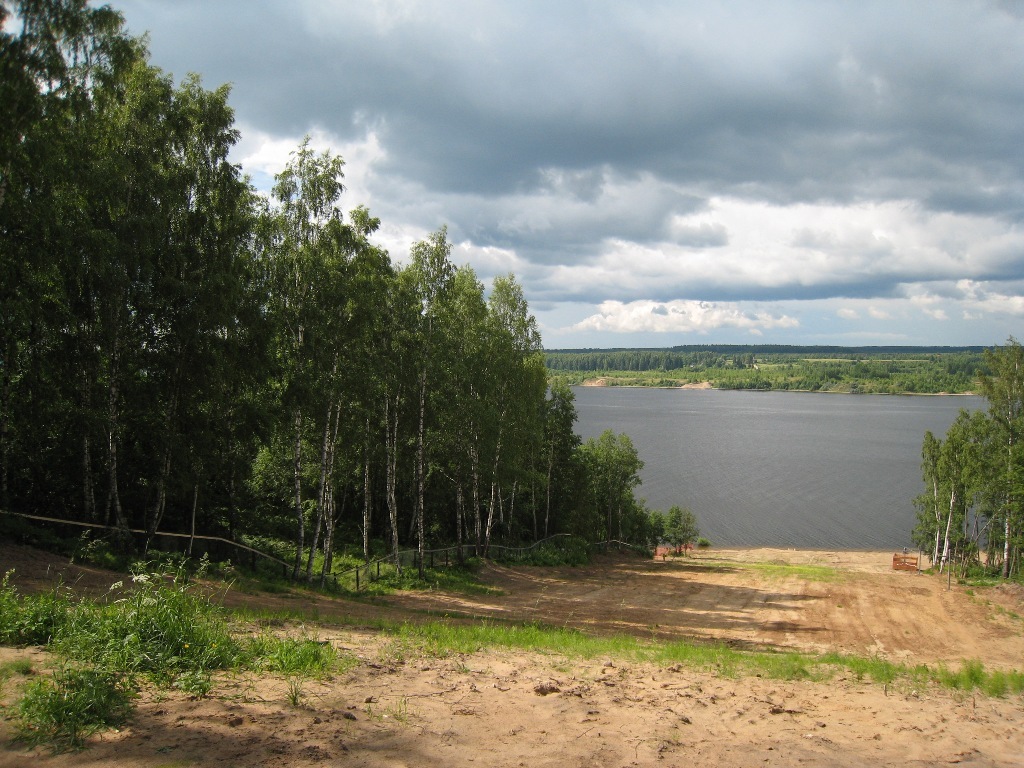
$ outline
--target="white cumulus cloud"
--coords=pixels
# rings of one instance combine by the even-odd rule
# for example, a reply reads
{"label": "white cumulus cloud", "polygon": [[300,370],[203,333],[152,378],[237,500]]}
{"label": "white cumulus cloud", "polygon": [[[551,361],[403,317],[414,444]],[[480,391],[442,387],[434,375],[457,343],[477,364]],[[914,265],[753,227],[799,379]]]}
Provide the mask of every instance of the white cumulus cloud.
{"label": "white cumulus cloud", "polygon": [[632,302],[607,301],[600,304],[598,313],[590,316],[573,326],[572,330],[585,331],[599,331],[619,333],[652,332],[703,333],[722,328],[734,328],[743,329],[756,334],[766,329],[795,327],[799,325],[797,320],[786,315],[776,316],[766,312],[747,312],[734,303],[681,300],[662,302],[641,300]]}

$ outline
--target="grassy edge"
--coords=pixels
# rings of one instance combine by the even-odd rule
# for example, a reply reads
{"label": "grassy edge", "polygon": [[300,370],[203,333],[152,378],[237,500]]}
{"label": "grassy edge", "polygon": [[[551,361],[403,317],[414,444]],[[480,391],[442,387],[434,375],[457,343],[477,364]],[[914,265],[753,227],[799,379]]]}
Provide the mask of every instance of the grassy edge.
{"label": "grassy edge", "polygon": [[[964,659],[956,669],[942,663],[931,666],[925,664],[909,665],[884,659],[831,652],[819,654],[767,649],[757,650],[738,648],[722,643],[687,640],[668,641],[624,635],[600,636],[587,634],[578,629],[511,620],[450,617],[420,622],[336,618],[329,621],[317,620],[323,625],[366,629],[392,638],[388,655],[396,660],[413,654],[440,658],[478,653],[490,649],[557,655],[573,660],[605,658],[670,667],[682,667],[732,678],[761,677],[775,680],[826,682],[842,677],[916,692],[930,684],[949,691],[977,692],[996,697],[1024,694],[1024,670],[987,670],[980,660]],[[237,611],[237,618],[258,622],[301,622],[309,619],[300,612],[260,613]]]}

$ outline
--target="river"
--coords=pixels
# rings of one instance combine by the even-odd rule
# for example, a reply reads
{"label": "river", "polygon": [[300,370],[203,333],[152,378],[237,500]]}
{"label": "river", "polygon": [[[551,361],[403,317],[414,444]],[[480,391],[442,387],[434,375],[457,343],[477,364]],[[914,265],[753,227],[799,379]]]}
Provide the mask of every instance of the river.
{"label": "river", "polygon": [[576,387],[577,431],[585,440],[608,429],[628,433],[645,464],[639,493],[652,509],[666,510],[675,504],[694,510],[702,533],[713,545],[851,549],[895,549],[910,545],[915,518],[914,497],[922,492],[921,445],[926,429],[942,438],[960,409],[984,409],[987,403],[980,397],[875,396],[810,393],[628,388]]}

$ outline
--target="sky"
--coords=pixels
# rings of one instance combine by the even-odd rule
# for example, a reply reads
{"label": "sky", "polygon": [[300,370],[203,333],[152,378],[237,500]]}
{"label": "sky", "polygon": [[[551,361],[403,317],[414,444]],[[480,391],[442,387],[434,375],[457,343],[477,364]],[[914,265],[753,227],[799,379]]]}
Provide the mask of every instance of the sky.
{"label": "sky", "polygon": [[457,264],[470,264],[484,283],[511,271],[521,283],[547,348],[663,347],[692,344],[994,345],[1024,333],[1024,2],[996,0],[697,2],[402,0],[114,0],[133,34],[148,33],[152,63],[179,78],[195,71],[209,89],[228,82],[241,140],[231,156],[264,192],[304,137],[346,160],[343,210],[365,205],[383,221],[376,240],[403,264],[412,244],[445,224]]}

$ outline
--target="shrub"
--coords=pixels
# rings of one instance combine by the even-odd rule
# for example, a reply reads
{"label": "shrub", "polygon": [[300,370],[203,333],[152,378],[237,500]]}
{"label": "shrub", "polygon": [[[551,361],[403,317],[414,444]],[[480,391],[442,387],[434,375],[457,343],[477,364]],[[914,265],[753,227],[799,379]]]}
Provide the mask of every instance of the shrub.
{"label": "shrub", "polygon": [[[565,565],[576,566],[587,565],[590,561],[590,549],[586,541],[576,536],[561,536],[551,539],[515,558],[498,557],[494,559],[505,562],[512,562],[518,565],[546,566],[548,567]],[[496,554],[503,551],[497,549]]]}

